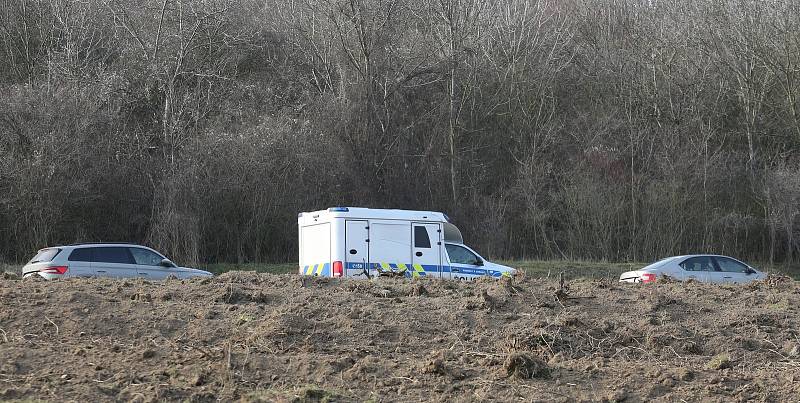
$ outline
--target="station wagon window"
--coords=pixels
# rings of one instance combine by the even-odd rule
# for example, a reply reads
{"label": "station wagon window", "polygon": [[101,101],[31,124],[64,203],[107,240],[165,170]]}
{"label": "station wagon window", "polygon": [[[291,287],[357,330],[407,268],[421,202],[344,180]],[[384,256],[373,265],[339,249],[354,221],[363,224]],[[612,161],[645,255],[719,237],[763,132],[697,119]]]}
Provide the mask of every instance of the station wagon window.
{"label": "station wagon window", "polygon": [[447,244],[445,246],[451,263],[460,264],[464,264],[475,265],[479,262],[479,258],[473,253],[467,249],[463,247],[455,245]]}
{"label": "station wagon window", "polygon": [[93,261],[96,262],[110,263],[133,264],[133,260],[127,248],[121,247],[100,247],[98,248],[93,248]]}
{"label": "station wagon window", "polygon": [[91,248],[80,248],[72,251],[68,259],[69,261],[90,262],[92,261],[92,257]]}
{"label": "station wagon window", "polygon": [[702,256],[690,258],[686,260],[680,264],[683,269],[689,271],[706,271],[710,272],[716,270],[713,260],[710,256]]}
{"label": "station wagon window", "polygon": [[424,226],[414,226],[414,242],[416,248],[431,248],[430,239],[427,230]]}
{"label": "station wagon window", "polygon": [[52,261],[55,257],[61,250],[57,248],[50,248],[48,249],[44,249],[40,251],[33,257],[29,263],[48,262]]}
{"label": "station wagon window", "polygon": [[716,260],[720,268],[723,272],[729,272],[744,273],[748,270],[747,266],[739,262],[729,258],[725,257],[715,257]]}
{"label": "station wagon window", "polygon": [[130,251],[134,259],[136,264],[142,265],[155,266],[159,266],[163,258],[157,254],[153,252],[146,249],[138,248],[129,248]]}

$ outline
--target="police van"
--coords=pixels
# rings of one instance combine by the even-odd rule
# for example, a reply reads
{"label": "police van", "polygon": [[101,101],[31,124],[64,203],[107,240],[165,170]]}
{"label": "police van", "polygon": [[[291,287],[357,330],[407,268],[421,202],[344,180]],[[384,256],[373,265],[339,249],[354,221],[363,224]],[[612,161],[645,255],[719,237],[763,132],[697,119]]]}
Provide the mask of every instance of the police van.
{"label": "police van", "polygon": [[346,207],[333,207],[326,210],[299,213],[298,217],[299,237],[299,271],[301,275],[332,277],[356,277],[371,278],[376,276],[391,275],[410,277],[430,277],[463,280],[471,280],[483,276],[498,277],[515,274],[515,269],[487,261],[476,252],[463,244],[463,238],[458,228],[450,222],[445,214],[438,212]]}

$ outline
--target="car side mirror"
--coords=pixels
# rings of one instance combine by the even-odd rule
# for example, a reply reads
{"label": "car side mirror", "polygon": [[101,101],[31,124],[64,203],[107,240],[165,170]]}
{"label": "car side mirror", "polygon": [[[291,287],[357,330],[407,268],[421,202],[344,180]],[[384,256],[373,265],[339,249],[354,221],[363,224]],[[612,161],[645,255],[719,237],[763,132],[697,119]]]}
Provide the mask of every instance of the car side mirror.
{"label": "car side mirror", "polygon": [[483,260],[479,259],[474,263],[478,266],[483,266],[484,264]]}
{"label": "car side mirror", "polygon": [[745,274],[747,275],[751,275],[756,273],[757,272],[753,269],[748,267],[747,269],[746,267]]}
{"label": "car side mirror", "polygon": [[168,259],[165,258],[164,260],[163,258],[159,264],[160,266],[170,268],[175,267],[175,264]]}

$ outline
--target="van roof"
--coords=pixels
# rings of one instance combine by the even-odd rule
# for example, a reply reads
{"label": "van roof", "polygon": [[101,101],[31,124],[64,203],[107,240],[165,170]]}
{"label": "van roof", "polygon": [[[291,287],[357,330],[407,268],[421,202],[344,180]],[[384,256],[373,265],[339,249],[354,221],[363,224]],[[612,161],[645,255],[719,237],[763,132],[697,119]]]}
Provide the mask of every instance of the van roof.
{"label": "van roof", "polygon": [[395,220],[429,222],[438,222],[443,223],[444,235],[445,242],[463,243],[463,237],[460,231],[454,224],[450,223],[446,214],[439,212],[411,210],[389,209],[376,209],[356,207],[332,207],[325,210],[321,210],[310,212],[303,212],[298,214],[298,223],[301,227],[307,225],[314,225],[322,222],[326,222],[333,218],[369,219],[386,220]]}
{"label": "van roof", "polygon": [[75,243],[64,246],[87,246],[108,245],[136,245],[129,242],[83,242],[79,243]]}
{"label": "van roof", "polygon": [[309,212],[305,212],[298,214],[301,218],[307,215],[315,218],[320,217],[330,218],[336,217],[375,219],[390,219],[427,221],[448,222],[448,218],[445,214],[440,212],[393,209],[378,209],[358,207],[332,207],[327,209]]}

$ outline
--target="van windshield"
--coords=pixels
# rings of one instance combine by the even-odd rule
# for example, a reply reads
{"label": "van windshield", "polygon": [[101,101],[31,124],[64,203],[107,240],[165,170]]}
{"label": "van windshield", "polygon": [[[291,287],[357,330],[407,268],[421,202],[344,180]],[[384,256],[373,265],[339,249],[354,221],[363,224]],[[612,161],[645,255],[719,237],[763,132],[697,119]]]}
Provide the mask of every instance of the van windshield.
{"label": "van windshield", "polygon": [[43,262],[48,262],[52,261],[55,257],[61,250],[57,248],[50,248],[44,249],[39,251],[36,256],[33,257],[29,263],[29,264]]}
{"label": "van windshield", "polygon": [[447,242],[458,243],[463,244],[463,238],[461,233],[459,229],[454,225],[448,222],[445,222],[443,228],[444,226],[444,240]]}

